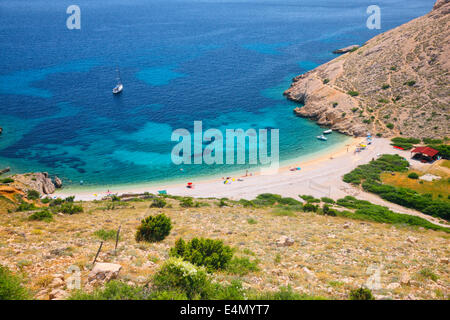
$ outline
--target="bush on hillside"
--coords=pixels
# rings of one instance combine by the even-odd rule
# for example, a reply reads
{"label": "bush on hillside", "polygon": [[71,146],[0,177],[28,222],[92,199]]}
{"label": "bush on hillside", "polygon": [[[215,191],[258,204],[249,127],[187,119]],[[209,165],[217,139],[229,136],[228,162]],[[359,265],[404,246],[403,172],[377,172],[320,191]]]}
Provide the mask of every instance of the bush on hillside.
{"label": "bush on hillside", "polygon": [[0,265],[0,300],[26,300],[30,298],[30,295],[27,289],[22,286],[22,281],[19,277],[15,275],[6,267]]}
{"label": "bush on hillside", "polygon": [[40,221],[44,221],[48,222],[52,220],[53,220],[53,216],[51,212],[47,209],[44,209],[44,210],[33,213],[32,215],[28,217],[29,220],[33,220],[36,221],[36,220]]}
{"label": "bush on hillside", "polygon": [[138,242],[140,241],[155,242],[161,241],[169,235],[172,228],[171,220],[163,214],[161,214],[154,216],[150,216],[142,220],[140,225],[137,230],[135,237]]}
{"label": "bush on hillside", "polygon": [[196,265],[206,267],[209,272],[221,269],[225,269],[233,256],[233,252],[232,248],[226,245],[220,240],[207,239],[201,238],[195,238],[188,242],[186,242],[180,238],[176,242],[174,247],[170,249],[170,256],[179,257]]}
{"label": "bush on hillside", "polygon": [[152,208],[164,208],[167,204],[166,200],[163,198],[155,198],[150,206]]}
{"label": "bush on hillside", "polygon": [[349,295],[349,299],[352,300],[374,300],[374,298],[370,289],[361,287],[361,288],[351,290]]}

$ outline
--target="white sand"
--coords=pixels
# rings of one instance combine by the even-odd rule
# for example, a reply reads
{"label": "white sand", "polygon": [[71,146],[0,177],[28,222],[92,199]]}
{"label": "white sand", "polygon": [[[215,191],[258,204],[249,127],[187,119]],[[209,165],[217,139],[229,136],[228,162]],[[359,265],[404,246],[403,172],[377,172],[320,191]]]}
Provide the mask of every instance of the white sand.
{"label": "white sand", "polygon": [[[158,190],[167,190],[167,194],[205,198],[210,197],[223,198],[223,197],[235,200],[243,199],[253,199],[258,195],[264,193],[273,193],[288,197],[299,199],[298,195],[311,195],[317,197],[329,197],[335,199],[341,198],[347,195],[352,195],[376,204],[384,205],[396,212],[420,216],[439,225],[437,219],[383,200],[375,195],[364,192],[349,185],[342,181],[342,176],[359,165],[367,163],[380,154],[399,154],[407,159],[411,156],[409,152],[395,149],[390,145],[390,139],[374,138],[372,144],[358,154],[353,151],[360,142],[365,143],[365,139],[359,138],[351,141],[350,146],[346,146],[332,153],[314,160],[298,163],[288,167],[280,168],[277,173],[269,175],[257,175],[246,177],[235,176],[235,181],[230,184],[224,184],[222,179],[202,181],[193,180],[194,188],[190,189],[183,185],[178,184],[143,187],[131,187],[124,190],[113,190],[116,194],[149,192],[156,194]],[[77,200],[88,200],[101,199],[108,194],[106,190],[92,191],[83,191],[72,193],[66,193],[62,190],[55,195],[62,197],[74,195]],[[289,167],[301,167],[301,171],[290,171]],[[238,177],[245,181],[237,181]]]}

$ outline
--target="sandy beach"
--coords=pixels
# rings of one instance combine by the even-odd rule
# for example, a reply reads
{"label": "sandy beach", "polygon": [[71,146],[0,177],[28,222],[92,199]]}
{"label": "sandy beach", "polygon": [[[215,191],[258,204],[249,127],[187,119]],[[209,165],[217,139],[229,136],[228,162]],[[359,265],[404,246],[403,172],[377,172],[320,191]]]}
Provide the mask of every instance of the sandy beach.
{"label": "sandy beach", "polygon": [[[336,199],[351,195],[373,203],[386,206],[396,212],[420,216],[439,225],[437,219],[383,200],[375,195],[361,191],[342,181],[342,176],[359,165],[367,163],[381,154],[399,154],[409,160],[411,153],[393,148],[390,144],[390,140],[383,138],[374,138],[371,145],[359,153],[354,152],[359,143],[365,143],[366,138],[354,138],[347,144],[332,152],[307,161],[293,162],[290,166],[281,167],[275,174],[263,174],[255,173],[251,176],[231,176],[236,180],[224,185],[224,179],[192,180],[194,187],[191,189],[186,187],[186,183],[164,184],[156,186],[139,186],[122,189],[110,189],[111,192],[117,195],[149,192],[155,194],[162,190],[166,190],[168,194],[201,198],[215,197],[220,198],[227,198],[235,200],[244,199],[253,199],[258,195],[264,193],[273,193],[297,199],[299,195],[311,195],[315,197],[328,197]],[[75,196],[77,200],[89,201],[95,199],[99,200],[108,195],[107,190],[93,190],[92,189],[71,192],[62,190],[55,195],[59,197]],[[300,166],[301,170],[291,171],[290,169]],[[420,165],[415,163],[411,165]]]}

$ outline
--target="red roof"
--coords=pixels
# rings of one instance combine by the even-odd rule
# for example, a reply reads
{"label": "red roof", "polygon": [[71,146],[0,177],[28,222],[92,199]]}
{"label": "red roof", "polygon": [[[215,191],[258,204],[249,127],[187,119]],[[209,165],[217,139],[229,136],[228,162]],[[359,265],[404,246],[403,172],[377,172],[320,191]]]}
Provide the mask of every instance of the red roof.
{"label": "red roof", "polygon": [[424,154],[430,157],[432,157],[439,153],[439,151],[429,147],[417,147],[410,152],[415,153],[419,153]]}

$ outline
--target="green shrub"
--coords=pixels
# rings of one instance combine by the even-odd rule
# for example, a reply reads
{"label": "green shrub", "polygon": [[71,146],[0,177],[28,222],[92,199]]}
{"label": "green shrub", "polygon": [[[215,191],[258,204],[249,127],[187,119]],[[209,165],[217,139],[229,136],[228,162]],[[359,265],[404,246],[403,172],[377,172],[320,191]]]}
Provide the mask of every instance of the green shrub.
{"label": "green shrub", "polygon": [[199,207],[199,203],[195,202],[195,204],[193,200],[191,197],[185,197],[181,199],[180,204],[181,207],[189,208],[192,207]]}
{"label": "green shrub", "polygon": [[416,173],[414,172],[410,172],[412,173],[408,174],[408,178],[413,179],[418,179],[419,177],[420,176]]}
{"label": "green shrub", "polygon": [[331,209],[329,205],[324,204],[322,210],[323,214],[326,215],[331,216],[335,216],[337,215],[336,210]]}
{"label": "green shrub", "polygon": [[350,90],[351,91],[346,92],[351,96],[354,97],[359,95],[359,92]]}
{"label": "green shrub", "polygon": [[356,289],[352,289],[350,292],[349,296],[350,300],[374,300],[374,298],[370,289],[361,287],[362,288]]}
{"label": "green shrub", "polygon": [[412,80],[408,80],[410,81],[406,81],[404,84],[404,85],[413,86],[416,84],[416,81]]}
{"label": "green shrub", "polygon": [[350,183],[358,185],[365,180],[381,181],[380,174],[385,171],[404,172],[408,170],[409,164],[404,158],[397,155],[389,155],[385,154],[387,155],[383,155],[376,160],[371,161],[369,164],[361,165],[356,168],[349,173],[345,174],[343,178],[344,182]]}
{"label": "green shrub", "polygon": [[307,203],[303,205],[303,211],[308,212],[317,212],[318,208],[318,205],[314,205],[310,203]]}
{"label": "green shrub", "polygon": [[27,191],[27,198],[31,200],[36,200],[40,198],[40,193],[38,191],[30,189],[30,190]]}
{"label": "green shrub", "polygon": [[28,211],[35,210],[36,208],[36,206],[34,204],[21,201],[16,209],[17,212]]}
{"label": "green shrub", "polygon": [[161,241],[168,236],[172,228],[171,220],[163,214],[160,214],[155,216],[150,216],[146,218],[141,221],[141,225],[139,226],[135,237],[138,242],[140,241],[155,242]]}
{"label": "green shrub", "polygon": [[257,294],[255,297],[251,297],[252,299],[259,300],[284,300],[282,301],[291,300],[320,300],[325,299],[319,296],[312,296],[304,294],[300,294],[293,291],[291,286],[287,286],[289,287],[280,287],[279,291],[273,292],[266,292],[261,294]]}
{"label": "green shrub", "polygon": [[320,200],[313,197],[314,196],[306,195],[300,195],[298,196],[307,202],[310,203],[319,203],[320,201]]}
{"label": "green shrub", "polygon": [[253,219],[254,218],[250,218],[247,220],[248,224],[257,224],[257,220]]}
{"label": "green shrub", "polygon": [[206,267],[209,272],[221,269],[225,269],[233,256],[233,250],[228,246],[224,245],[223,241],[219,240],[206,239],[202,238],[195,238],[188,242],[186,242],[180,238],[176,242],[174,247],[170,249],[170,256],[179,257],[196,265]]}
{"label": "green shrub", "polygon": [[9,183],[13,183],[14,181],[14,180],[10,178],[6,178],[4,179],[0,179],[0,183],[8,184]]}
{"label": "green shrub", "polygon": [[167,301],[174,300],[172,301],[179,300],[188,300],[188,298],[186,294],[177,290],[162,290],[160,291],[156,291],[151,293],[151,294],[148,299],[155,300],[162,300]]}
{"label": "green shrub", "polygon": [[228,264],[226,269],[229,273],[236,274],[242,276],[247,274],[251,272],[255,272],[259,271],[259,267],[258,266],[259,260],[256,259],[252,261],[249,258],[245,257],[240,258],[236,257],[234,257]]}
{"label": "green shrub", "polygon": [[6,267],[0,265],[0,300],[26,300],[30,298],[30,295],[27,289],[22,286],[22,279],[15,275]]}
{"label": "green shrub", "polygon": [[422,277],[430,279],[434,281],[437,281],[439,277],[430,269],[429,268],[425,268],[421,270],[420,271],[419,273]]}
{"label": "green shrub", "polygon": [[390,129],[393,129],[394,127],[395,126],[391,123],[387,123],[389,124],[386,124],[386,127]]}
{"label": "green shrub", "polygon": [[433,144],[434,145],[442,144],[443,142],[443,140],[441,139],[435,139],[427,138],[423,138],[422,140],[425,144],[429,145]]}
{"label": "green shrub", "polygon": [[167,260],[153,278],[153,284],[158,291],[177,290],[180,292],[185,293],[188,299],[199,298],[206,298],[208,293],[209,288],[211,285],[205,268],[193,265],[189,262],[179,258],[172,257]]}
{"label": "green shrub", "polygon": [[322,202],[330,204],[334,204],[336,202],[332,199],[327,197],[322,197],[321,200]]}
{"label": "green shrub", "polygon": [[83,212],[83,209],[81,205],[74,205],[73,203],[69,202],[65,203],[64,203],[56,209],[54,209],[65,214],[70,214],[70,215],[79,213]]}
{"label": "green shrub", "polygon": [[117,231],[115,230],[107,230],[101,229],[96,231],[95,230],[94,235],[97,237],[105,241],[111,240],[115,240],[117,236]]}
{"label": "green shrub", "polygon": [[36,221],[36,220],[40,221],[44,221],[48,222],[52,220],[53,220],[53,216],[51,212],[47,209],[44,209],[44,210],[36,212],[29,216],[28,219]]}
{"label": "green shrub", "polygon": [[166,200],[163,198],[155,198],[150,206],[152,208],[164,208],[167,204]]}
{"label": "green shrub", "polygon": [[330,80],[327,78],[323,80],[323,84],[325,84],[329,83]]}
{"label": "green shrub", "polygon": [[92,293],[87,293],[80,290],[77,290],[71,293],[67,300],[140,300],[145,298],[143,289],[136,286],[132,286],[122,282],[118,280],[113,280],[106,283],[104,287],[95,289]]}
{"label": "green shrub", "polygon": [[372,204],[367,201],[357,199],[351,196],[347,196],[344,198],[337,200],[337,204],[345,208],[356,209],[355,212],[345,211],[336,211],[337,215],[353,219],[373,221],[382,223],[386,223],[402,225],[408,225],[421,227],[433,230],[440,230],[446,232],[450,232],[450,229],[435,225],[427,220],[419,217],[405,214],[401,214],[390,211],[388,208],[381,206]]}
{"label": "green shrub", "polygon": [[381,88],[384,90],[388,89],[389,87],[390,89],[390,85],[388,84],[383,84]]}

